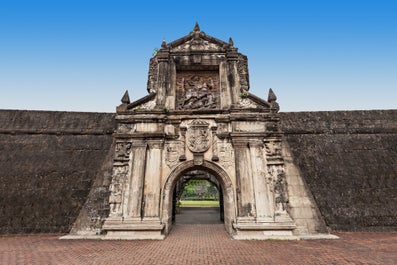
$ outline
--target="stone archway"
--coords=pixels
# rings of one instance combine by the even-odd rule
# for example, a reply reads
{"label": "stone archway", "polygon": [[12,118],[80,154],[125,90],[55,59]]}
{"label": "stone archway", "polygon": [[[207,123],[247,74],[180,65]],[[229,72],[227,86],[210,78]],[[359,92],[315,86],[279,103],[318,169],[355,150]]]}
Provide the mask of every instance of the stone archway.
{"label": "stone archway", "polygon": [[[224,214],[223,195],[221,187],[217,179],[213,175],[206,171],[200,170],[191,170],[183,174],[177,181],[173,193],[172,218],[172,223],[209,223],[224,222]],[[190,202],[186,202],[182,205],[181,201],[189,200],[188,197],[192,196],[191,192],[192,187],[188,184],[191,181],[205,181],[206,185],[202,182],[200,184],[196,183],[192,184],[194,187],[194,200],[196,200],[197,196],[206,200],[208,195],[214,196],[211,199],[217,198],[218,206],[198,206],[200,207],[185,205],[188,204],[193,204]],[[215,187],[216,191],[214,191],[210,186]],[[215,212],[219,215],[215,219]],[[188,212],[194,215],[192,217]],[[187,193],[187,189],[191,191]],[[198,215],[199,212],[204,213]],[[204,192],[204,185],[206,189]],[[208,207],[211,208],[204,209]],[[208,191],[211,189],[211,192]]]}
{"label": "stone archway", "polygon": [[127,91],[116,110],[115,151],[112,175],[109,185],[109,213],[101,229],[108,239],[162,239],[171,231],[173,191],[177,181],[182,175],[191,170],[203,170],[215,176],[221,187],[224,206],[224,222],[226,230],[236,239],[294,238],[294,233],[301,233],[292,217],[298,216],[302,223],[315,219],[308,208],[304,214],[294,202],[294,194],[308,200],[306,196],[288,186],[282,144],[279,109],[276,96],[270,88],[267,102],[249,92],[247,57],[239,52],[231,40],[227,44],[200,31],[198,24],[190,34],[170,43],[163,42],[161,48],[150,61],[147,96],[131,102]]}
{"label": "stone archway", "polygon": [[216,178],[220,185],[221,191],[222,189],[224,208],[224,223],[226,231],[230,234],[233,234],[233,223],[236,217],[236,212],[235,195],[232,182],[227,173],[220,167],[216,164],[212,162],[204,160],[201,165],[195,165],[193,160],[189,160],[181,163],[170,173],[164,185],[162,196],[162,222],[165,226],[164,231],[166,235],[170,232],[172,225],[172,197],[174,188],[178,180],[185,173],[192,170],[201,170],[206,171],[211,174]]}

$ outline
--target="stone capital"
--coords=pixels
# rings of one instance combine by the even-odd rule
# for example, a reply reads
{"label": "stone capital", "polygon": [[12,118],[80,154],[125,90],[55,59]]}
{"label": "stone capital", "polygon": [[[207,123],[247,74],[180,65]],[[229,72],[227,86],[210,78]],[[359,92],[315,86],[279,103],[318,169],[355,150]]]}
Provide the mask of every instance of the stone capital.
{"label": "stone capital", "polygon": [[147,140],[147,143],[150,149],[162,149],[164,145],[164,140],[162,139],[158,139],[160,140]]}

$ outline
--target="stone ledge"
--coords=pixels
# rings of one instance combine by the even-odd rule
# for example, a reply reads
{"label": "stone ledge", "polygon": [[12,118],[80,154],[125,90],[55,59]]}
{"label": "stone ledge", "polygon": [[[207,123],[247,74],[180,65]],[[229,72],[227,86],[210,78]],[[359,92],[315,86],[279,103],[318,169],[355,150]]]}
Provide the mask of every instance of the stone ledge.
{"label": "stone ledge", "polygon": [[267,223],[237,223],[233,224],[233,228],[237,229],[238,230],[258,230],[262,231],[269,230],[291,230],[296,228],[296,225],[293,223],[276,223],[271,222]]}

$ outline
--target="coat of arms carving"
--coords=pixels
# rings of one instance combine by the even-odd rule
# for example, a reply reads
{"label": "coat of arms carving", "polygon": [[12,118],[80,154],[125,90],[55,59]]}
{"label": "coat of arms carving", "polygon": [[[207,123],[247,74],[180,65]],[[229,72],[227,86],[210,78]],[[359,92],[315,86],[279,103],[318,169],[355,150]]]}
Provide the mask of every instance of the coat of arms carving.
{"label": "coat of arms carving", "polygon": [[198,152],[198,153],[207,151],[209,149],[211,142],[210,143],[209,125],[207,122],[200,120],[194,120],[194,121],[190,123],[187,131],[188,135],[187,139],[188,145],[189,150],[193,152]]}
{"label": "coat of arms carving", "polygon": [[181,144],[183,143],[176,141],[172,141],[174,142],[170,142],[166,143],[166,149],[165,147],[166,153],[166,164],[171,168],[175,166],[179,161],[180,153],[182,147]]}

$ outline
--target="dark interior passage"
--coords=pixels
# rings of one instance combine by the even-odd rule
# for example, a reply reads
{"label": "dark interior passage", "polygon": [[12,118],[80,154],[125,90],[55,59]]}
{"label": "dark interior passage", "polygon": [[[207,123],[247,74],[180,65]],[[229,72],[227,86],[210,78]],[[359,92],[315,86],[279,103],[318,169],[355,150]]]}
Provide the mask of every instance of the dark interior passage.
{"label": "dark interior passage", "polygon": [[207,172],[199,170],[193,170],[186,173],[180,178],[175,186],[173,194],[173,210],[172,217],[173,223],[182,224],[216,224],[223,223],[224,217],[222,190],[219,183],[215,177]]}

